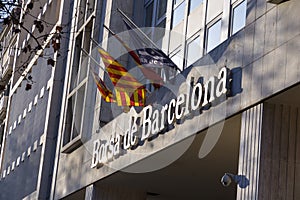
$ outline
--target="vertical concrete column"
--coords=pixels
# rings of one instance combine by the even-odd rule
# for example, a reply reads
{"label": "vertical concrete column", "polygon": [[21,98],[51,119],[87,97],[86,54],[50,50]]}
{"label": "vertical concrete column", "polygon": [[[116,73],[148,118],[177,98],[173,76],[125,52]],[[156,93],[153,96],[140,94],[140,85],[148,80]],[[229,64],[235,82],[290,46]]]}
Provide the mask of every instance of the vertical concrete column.
{"label": "vertical concrete column", "polygon": [[259,200],[266,200],[281,199],[296,200],[300,199],[300,120],[299,105],[292,105],[273,103],[265,103],[264,106],[263,121],[261,147],[261,160],[258,197]]}
{"label": "vertical concrete column", "polygon": [[246,188],[242,188],[238,187],[237,192],[237,198],[235,199],[242,200],[251,200],[258,199],[258,188],[260,173],[259,174],[260,168],[260,158],[261,142],[262,124],[263,106],[264,105],[260,104],[247,110],[242,113],[241,129],[240,150],[239,154],[238,173],[240,175],[245,175],[249,180],[249,184]]}
{"label": "vertical concrete column", "polygon": [[91,185],[87,187],[86,187],[85,191],[86,189],[85,194],[85,200],[94,200],[95,198],[94,192],[95,194],[94,190],[95,192],[94,185],[93,184]]}

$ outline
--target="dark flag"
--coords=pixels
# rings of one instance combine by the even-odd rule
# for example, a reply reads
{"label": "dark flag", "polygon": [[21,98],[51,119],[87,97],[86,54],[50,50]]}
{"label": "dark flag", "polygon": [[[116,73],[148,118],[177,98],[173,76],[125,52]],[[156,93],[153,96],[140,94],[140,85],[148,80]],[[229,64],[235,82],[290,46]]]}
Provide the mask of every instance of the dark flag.
{"label": "dark flag", "polygon": [[177,67],[174,63],[165,53],[158,49],[152,48],[141,48],[143,49],[138,49],[136,50],[141,62],[143,66],[147,67],[160,68],[166,67],[170,67],[174,69],[177,69]]}
{"label": "dark flag", "polygon": [[133,30],[129,33],[136,50],[137,54],[139,57],[142,65],[146,67],[158,68],[169,67],[173,69],[181,71],[173,61],[161,50],[155,47],[149,47],[153,42],[149,41],[149,39],[138,33],[137,30],[134,30],[129,23],[123,18],[122,18],[128,30]]}

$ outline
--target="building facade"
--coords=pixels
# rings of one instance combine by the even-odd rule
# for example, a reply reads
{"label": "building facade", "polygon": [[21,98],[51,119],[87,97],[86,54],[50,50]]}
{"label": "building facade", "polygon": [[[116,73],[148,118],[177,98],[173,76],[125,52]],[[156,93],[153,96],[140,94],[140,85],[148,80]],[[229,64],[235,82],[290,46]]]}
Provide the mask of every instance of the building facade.
{"label": "building facade", "polygon": [[[58,125],[59,120],[61,95],[63,87],[64,67],[57,66],[63,66],[66,60],[65,51],[55,52],[50,46],[58,26],[68,23],[68,14],[61,14],[65,2],[70,9],[70,2],[66,1],[60,1],[44,0],[39,2],[27,1],[17,1],[21,4],[12,9],[12,13],[18,13],[18,15],[11,15],[12,20],[19,20],[22,24],[16,24],[12,22],[4,26],[1,35],[2,56],[1,63],[1,86],[2,90],[7,91],[2,98],[1,102],[8,101],[2,104],[1,114],[3,122],[3,134],[1,134],[1,162],[0,166],[1,170],[1,190],[0,199],[46,199],[50,198],[50,191],[52,175],[52,169],[56,145]],[[52,66],[46,63],[48,58],[52,57],[56,62]],[[69,41],[65,39],[61,39],[61,48],[64,48]],[[16,34],[16,29],[20,29],[20,33]],[[37,48],[38,42],[41,46]],[[58,58],[60,53],[61,58]]]}
{"label": "building facade", "polygon": [[[300,161],[299,95],[300,69],[300,26],[298,18],[300,2],[296,0],[281,1],[271,0],[128,0],[75,0],[43,2],[49,7],[45,13],[45,19],[51,18],[54,25],[68,24],[61,46],[67,49],[56,62],[55,67],[47,66],[37,55],[37,65],[29,65],[27,70],[37,79],[30,91],[24,91],[24,77],[16,75],[16,68],[23,55],[18,52],[13,52],[12,76],[3,81],[8,97],[7,112],[3,118],[3,131],[1,155],[1,179],[0,183],[1,199],[143,199],[147,200],[190,199],[299,199]],[[165,79],[165,85],[157,89],[148,86],[147,106],[126,110],[115,103],[108,103],[102,99],[92,76],[94,71],[107,82],[109,78],[101,68],[103,64],[98,51],[99,45],[125,66],[135,65],[126,50],[104,26],[109,27],[133,49],[140,48],[133,45],[137,30],[129,31],[123,21],[127,16],[139,27],[153,27],[141,30],[180,68],[171,76],[167,76],[167,69],[154,69]],[[21,46],[28,37],[21,33],[11,45]],[[10,35],[3,29],[0,41]],[[129,70],[134,74],[135,66]],[[228,178],[232,183],[227,187],[223,187],[229,183]],[[56,19],[50,17],[56,12]]]}

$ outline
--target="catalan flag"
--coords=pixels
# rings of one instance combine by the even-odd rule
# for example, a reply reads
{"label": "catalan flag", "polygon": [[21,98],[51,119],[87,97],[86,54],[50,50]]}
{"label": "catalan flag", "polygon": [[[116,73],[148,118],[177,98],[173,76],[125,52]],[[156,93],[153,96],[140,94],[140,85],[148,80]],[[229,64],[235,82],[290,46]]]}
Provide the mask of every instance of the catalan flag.
{"label": "catalan flag", "polygon": [[118,106],[143,106],[145,105],[145,101],[146,91],[144,86],[136,79],[118,62],[107,52],[101,48],[98,49],[98,50],[111,80],[114,86],[115,92],[115,98]]}
{"label": "catalan flag", "polygon": [[142,64],[142,63],[139,57],[134,50],[133,50],[117,35],[111,31],[108,27],[104,25],[105,28],[120,42],[127,51],[129,54],[133,59],[145,77],[146,78],[157,88],[158,88],[165,83],[164,82],[163,80],[156,72],[149,68],[145,68]]}
{"label": "catalan flag", "polygon": [[107,102],[116,102],[116,101],[112,92],[112,91],[109,90],[105,85],[102,79],[94,72],[92,72],[93,77],[99,91],[103,99]]}

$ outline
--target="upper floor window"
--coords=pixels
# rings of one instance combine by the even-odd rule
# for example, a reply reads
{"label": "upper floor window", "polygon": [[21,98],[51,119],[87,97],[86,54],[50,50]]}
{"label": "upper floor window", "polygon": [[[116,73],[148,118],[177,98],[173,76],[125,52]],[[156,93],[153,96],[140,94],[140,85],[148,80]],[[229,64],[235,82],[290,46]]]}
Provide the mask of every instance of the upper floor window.
{"label": "upper floor window", "polygon": [[190,12],[191,12],[203,2],[203,0],[190,0],[189,11]]}
{"label": "upper floor window", "polygon": [[240,30],[245,26],[246,22],[246,17],[247,5],[247,1],[245,0],[244,1],[240,3],[236,6],[233,6],[232,15],[232,20],[231,33],[232,35],[239,31]]}
{"label": "upper floor window", "polygon": [[202,55],[202,48],[200,36],[198,36],[191,41],[187,43],[186,52],[186,65],[187,67],[191,65],[199,59]]}
{"label": "upper floor window", "polygon": [[63,152],[68,152],[72,150],[80,144],[84,114],[85,100],[86,96],[88,73],[88,57],[82,50],[83,48],[86,52],[90,52],[90,47],[93,22],[89,22],[80,32],[76,34],[75,45],[74,45],[72,61],[70,71],[69,84],[68,88],[66,111],[64,122],[63,148]]}
{"label": "upper floor window", "polygon": [[77,30],[79,30],[86,21],[90,18],[92,14],[95,10],[95,0],[78,0],[78,3],[76,8],[77,24]]}
{"label": "upper floor window", "polygon": [[152,26],[153,18],[153,11],[154,3],[152,0],[145,8],[146,13],[145,20],[145,25],[146,27],[150,27]]}
{"label": "upper floor window", "polygon": [[173,6],[172,23],[172,28],[174,27],[184,20],[186,4],[186,0],[174,0],[173,2]]}
{"label": "upper floor window", "polygon": [[167,8],[167,2],[166,0],[164,1],[160,1],[157,5],[157,18],[158,20],[164,17],[165,17],[166,12]]}
{"label": "upper floor window", "polygon": [[219,19],[219,20],[209,27],[208,27],[207,31],[206,52],[208,52],[210,51],[220,44],[221,40],[221,19]]}
{"label": "upper floor window", "polygon": [[181,70],[183,70],[183,61],[182,63],[183,59],[181,55],[181,51],[179,47],[178,49],[180,50],[173,51],[175,52],[171,54],[170,57],[171,59],[177,67]]}
{"label": "upper floor window", "polygon": [[148,27],[165,27],[166,14],[167,6],[167,0],[159,1],[161,0],[149,0],[151,1],[146,1],[145,6],[145,26]]}

